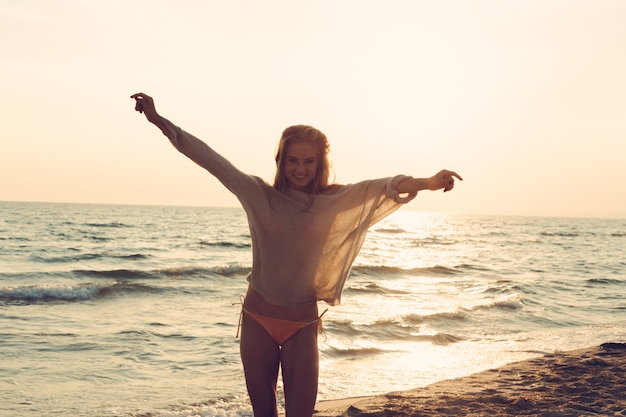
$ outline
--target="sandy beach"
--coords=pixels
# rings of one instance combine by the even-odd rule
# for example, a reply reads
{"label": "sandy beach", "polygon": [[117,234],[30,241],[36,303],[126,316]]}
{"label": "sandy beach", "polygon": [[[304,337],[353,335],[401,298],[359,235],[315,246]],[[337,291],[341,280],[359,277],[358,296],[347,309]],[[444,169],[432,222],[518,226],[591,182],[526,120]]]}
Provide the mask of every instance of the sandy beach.
{"label": "sandy beach", "polygon": [[548,417],[601,416],[626,416],[626,343],[604,343],[599,346],[579,350],[546,354],[540,357],[514,363],[457,379],[442,381],[423,388],[377,396],[319,402],[314,417],[353,417],[430,416],[540,416]]}

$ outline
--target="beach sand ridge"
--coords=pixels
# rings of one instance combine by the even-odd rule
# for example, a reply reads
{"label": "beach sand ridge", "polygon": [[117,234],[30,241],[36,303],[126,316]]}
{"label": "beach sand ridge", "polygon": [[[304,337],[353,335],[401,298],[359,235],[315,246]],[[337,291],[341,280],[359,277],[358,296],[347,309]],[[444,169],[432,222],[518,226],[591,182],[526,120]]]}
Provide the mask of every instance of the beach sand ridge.
{"label": "beach sand ridge", "polygon": [[445,416],[532,416],[555,417],[606,416],[626,416],[626,343],[605,343],[596,347],[564,352],[552,353],[452,380],[442,381],[422,388],[376,396],[319,402],[314,417],[340,417]]}

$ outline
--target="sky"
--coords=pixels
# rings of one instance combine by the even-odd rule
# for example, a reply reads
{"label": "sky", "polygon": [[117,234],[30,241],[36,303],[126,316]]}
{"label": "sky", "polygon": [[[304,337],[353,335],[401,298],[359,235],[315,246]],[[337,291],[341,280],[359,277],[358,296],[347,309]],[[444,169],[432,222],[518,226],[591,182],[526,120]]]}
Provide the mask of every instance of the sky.
{"label": "sky", "polygon": [[427,178],[444,168],[456,171],[465,178],[449,193],[424,191],[406,208],[450,213],[626,218],[626,2],[622,0],[539,0],[535,1],[447,0],[73,0],[0,0],[0,110],[3,123],[0,156],[0,201],[28,201],[199,206],[238,206],[237,201],[216,179],[177,152],[160,132],[135,111],[130,95],[139,91],[154,96],[158,112],[209,144],[243,171],[273,181],[275,148],[283,128],[295,124],[312,124],[329,137],[336,183],[346,183],[401,174]]}

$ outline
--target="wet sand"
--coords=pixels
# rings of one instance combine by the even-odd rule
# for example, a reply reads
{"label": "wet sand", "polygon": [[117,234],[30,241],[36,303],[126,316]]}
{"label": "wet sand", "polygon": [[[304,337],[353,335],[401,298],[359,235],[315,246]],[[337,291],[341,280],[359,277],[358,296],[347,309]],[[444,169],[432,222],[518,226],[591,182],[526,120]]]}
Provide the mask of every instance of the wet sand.
{"label": "wet sand", "polygon": [[330,417],[453,416],[539,416],[546,417],[611,416],[626,416],[626,343],[605,343],[597,347],[565,352],[553,353],[456,379],[439,382],[423,388],[377,396],[361,397],[319,402],[314,417]]}

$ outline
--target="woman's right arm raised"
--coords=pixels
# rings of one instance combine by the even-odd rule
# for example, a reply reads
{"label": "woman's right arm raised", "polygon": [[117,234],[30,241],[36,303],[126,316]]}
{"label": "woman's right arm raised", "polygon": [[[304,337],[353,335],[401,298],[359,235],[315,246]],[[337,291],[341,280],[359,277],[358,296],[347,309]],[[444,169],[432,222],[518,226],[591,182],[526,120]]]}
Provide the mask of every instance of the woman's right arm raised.
{"label": "woman's right arm raised", "polygon": [[236,194],[237,187],[248,181],[252,178],[242,173],[238,170],[228,161],[216,152],[205,143],[194,136],[183,131],[161,116],[157,112],[152,97],[142,93],[132,94],[131,98],[136,100],[135,110],[146,115],[147,120],[156,126],[168,137],[175,148],[215,176],[228,188]]}

